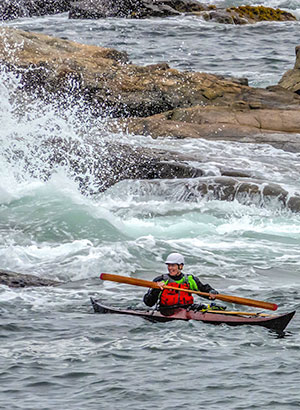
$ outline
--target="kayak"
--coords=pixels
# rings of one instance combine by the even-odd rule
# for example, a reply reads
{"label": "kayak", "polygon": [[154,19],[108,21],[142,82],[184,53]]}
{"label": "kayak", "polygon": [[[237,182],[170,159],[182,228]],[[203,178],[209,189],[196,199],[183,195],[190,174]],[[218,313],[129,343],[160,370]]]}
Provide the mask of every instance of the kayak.
{"label": "kayak", "polygon": [[248,325],[254,325],[261,326],[280,332],[284,330],[294,315],[295,311],[279,315],[271,315],[258,313],[256,314],[245,312],[230,312],[214,310],[195,310],[187,308],[169,308],[162,311],[154,309],[138,310],[130,308],[124,309],[104,305],[98,300],[91,298],[91,302],[95,312],[100,313],[122,314],[141,317],[152,322],[167,322],[175,320],[182,320],[186,321],[190,320],[194,320],[217,325],[220,324],[226,324],[231,326]]}

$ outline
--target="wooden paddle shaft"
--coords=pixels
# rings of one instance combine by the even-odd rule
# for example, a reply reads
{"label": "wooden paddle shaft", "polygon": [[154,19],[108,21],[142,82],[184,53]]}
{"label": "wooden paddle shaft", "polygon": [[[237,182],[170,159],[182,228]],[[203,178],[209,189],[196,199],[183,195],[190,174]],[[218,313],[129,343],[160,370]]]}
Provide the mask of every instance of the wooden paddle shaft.
{"label": "wooden paddle shaft", "polygon": [[203,311],[203,313],[212,313],[229,315],[233,315],[252,316],[262,317],[275,318],[279,316],[265,313],[241,311],[236,311],[212,310],[208,309],[208,310]]}
{"label": "wooden paddle shaft", "polygon": [[[233,296],[222,294],[217,294],[213,296],[217,299],[227,302],[245,305],[254,307],[258,307],[263,309],[276,310],[278,306],[276,304],[262,301]],[[117,275],[105,273],[101,273],[100,279],[112,281],[120,283],[124,283],[132,285],[144,287],[148,288],[161,289],[159,285],[156,282],[139,279]],[[202,292],[189,289],[180,288],[180,291],[197,294],[201,296],[210,297],[209,293]],[[166,285],[163,287],[166,289],[173,289],[178,291],[179,288]]]}

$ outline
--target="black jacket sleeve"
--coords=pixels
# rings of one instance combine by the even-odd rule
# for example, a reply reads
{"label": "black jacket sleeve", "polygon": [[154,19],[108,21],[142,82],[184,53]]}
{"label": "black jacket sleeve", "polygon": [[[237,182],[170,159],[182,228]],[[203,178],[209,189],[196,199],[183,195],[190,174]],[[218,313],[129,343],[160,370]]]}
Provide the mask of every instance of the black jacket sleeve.
{"label": "black jacket sleeve", "polygon": [[[152,288],[148,290],[148,292],[144,295],[144,299],[143,299],[145,304],[150,307],[154,306],[157,302],[158,301],[161,290],[159,289],[152,289]],[[153,279],[154,282],[158,282],[163,280],[163,275],[162,275]]]}
{"label": "black jacket sleeve", "polygon": [[[211,292],[215,294],[218,294],[218,291],[217,291],[208,284],[203,284],[198,277],[197,277],[193,275],[193,279],[194,279],[197,285],[199,291],[202,292],[209,293]],[[210,298],[205,296],[204,296],[200,296],[208,299]]]}

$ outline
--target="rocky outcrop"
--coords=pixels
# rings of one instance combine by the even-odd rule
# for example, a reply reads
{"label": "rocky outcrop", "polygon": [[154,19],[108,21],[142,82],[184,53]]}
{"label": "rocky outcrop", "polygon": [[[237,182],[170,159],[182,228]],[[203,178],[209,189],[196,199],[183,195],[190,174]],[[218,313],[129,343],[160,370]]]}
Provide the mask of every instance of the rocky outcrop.
{"label": "rocky outcrop", "polygon": [[95,18],[93,19],[111,17],[136,18],[165,17],[177,16],[185,13],[200,12],[215,8],[215,6],[207,6],[195,0],[83,0],[73,2],[69,14],[69,18]]}
{"label": "rocky outcrop", "polygon": [[251,24],[264,21],[291,21],[296,20],[296,17],[290,13],[280,9],[274,9],[269,7],[259,6],[255,6],[245,5],[247,6],[232,7],[225,9],[218,8],[200,14],[205,20],[210,21],[215,21],[220,23],[229,24]]}
{"label": "rocky outcrop", "polygon": [[[142,135],[148,135],[154,138],[166,136],[166,137],[183,138],[201,138],[211,140],[222,140],[237,141],[247,143],[267,143],[277,148],[292,152],[300,152],[300,137],[296,134],[300,133],[300,108],[287,110],[281,109],[256,109],[229,107],[209,107],[195,106],[190,108],[182,108],[145,118],[132,118],[120,121],[111,125],[112,130],[120,129],[133,134]],[[287,133],[291,134],[287,137]]]}
{"label": "rocky outcrop", "polygon": [[294,212],[300,212],[300,194],[289,195],[291,194],[279,185],[266,181],[253,178],[234,176],[208,176],[185,180],[181,180],[175,179],[167,184],[162,184],[158,181],[147,182],[144,187],[143,183],[139,183],[139,187],[141,191],[142,196],[145,191],[147,195],[152,191],[161,196],[165,197],[169,196],[178,201],[191,202],[198,201],[201,199],[227,201],[236,201],[245,204],[255,204],[262,207],[268,206],[271,202],[276,206],[289,209]]}
{"label": "rocky outcrop", "polygon": [[[37,171],[35,157],[38,161],[40,158],[44,158],[45,168],[39,167],[39,176],[45,180],[49,178],[58,165],[63,166],[67,164],[69,173],[77,183],[82,193],[90,195],[98,194],[120,181],[127,179],[154,179],[191,178],[205,174],[199,165],[198,167],[189,165],[190,158],[174,153],[169,153],[164,151],[134,147],[127,145],[101,144],[98,140],[90,141],[92,140],[81,141],[80,144],[73,141],[69,143],[58,138],[42,142],[42,146],[34,147],[32,151],[27,146],[25,152],[18,149],[12,153],[12,161],[17,161],[18,156],[23,159],[24,169],[24,173],[35,176]],[[45,156],[44,152],[47,147],[47,152],[51,152],[51,156]]]}
{"label": "rocky outcrop", "polygon": [[279,82],[279,85],[284,88],[296,93],[300,96],[300,45],[295,48],[296,57],[296,61],[293,69],[290,70],[285,73]]}
{"label": "rocky outcrop", "polygon": [[[300,152],[300,95],[281,86],[274,86],[263,89],[249,87],[245,79],[228,78],[207,73],[183,72],[170,68],[166,63],[142,67],[129,63],[126,53],[100,47],[85,45],[40,34],[21,31],[3,27],[0,31],[0,57],[2,68],[19,74],[20,86],[13,98],[21,96],[26,103],[28,99],[38,97],[48,99],[51,95],[64,106],[65,99],[59,99],[67,94],[72,96],[73,101],[84,98],[94,114],[104,113],[110,127],[114,130],[153,136],[183,138],[187,137],[269,144],[289,151]],[[11,161],[17,162],[19,155],[25,171],[36,175],[36,159],[45,166],[43,178],[49,177],[57,165],[63,166],[67,164],[68,170],[78,183],[82,192],[90,194],[97,194],[118,182],[127,179],[155,179],[206,178],[205,158],[199,158],[199,154],[187,157],[181,154],[110,143],[104,143],[95,136],[84,136],[78,141],[68,141],[57,136],[20,152],[17,146],[15,152],[11,151]],[[256,176],[242,170],[220,167],[210,181],[203,179],[197,195],[215,195],[218,199],[230,200],[241,194],[254,195],[274,198],[291,210],[300,211],[298,195],[291,197],[278,186],[266,184],[262,193],[259,182],[251,180]],[[297,60],[294,70],[299,70]]]}
{"label": "rocky outcrop", "polygon": [[[193,178],[206,175],[205,167],[206,159],[205,155],[190,156],[179,153],[155,149],[136,147],[129,145],[108,143],[104,144],[97,139],[83,139],[79,142],[73,141],[69,142],[57,137],[31,147],[26,145],[26,141],[22,144],[23,150],[17,146],[16,150],[11,149],[11,162],[16,163],[19,157],[24,168],[23,173],[36,176],[38,162],[38,176],[44,180],[48,179],[58,166],[67,166],[69,175],[77,182],[82,193],[90,195],[98,194],[120,181],[131,179],[147,180],[158,179]],[[228,167],[216,166],[218,175],[227,176],[253,177],[250,173]]]}
{"label": "rocky outcrop", "polygon": [[83,98],[99,112],[104,109],[116,117],[147,116],[167,111],[175,108],[192,106],[198,104],[217,104],[222,105],[230,103],[242,93],[249,89],[246,85],[234,80],[211,74],[192,72],[181,72],[171,68],[166,64],[157,64],[143,67],[132,64],[125,64],[127,59],[126,53],[100,47],[80,44],[40,34],[21,31],[6,28],[2,30],[0,48],[0,58],[10,70],[14,70],[22,77],[23,87],[29,91],[36,92],[40,89],[42,96],[45,92],[55,94],[71,92],[74,97],[78,92],[78,97]]}
{"label": "rocky outcrop", "polygon": [[5,285],[14,288],[20,288],[38,286],[56,286],[62,283],[60,282],[51,280],[37,277],[37,276],[29,274],[23,274],[10,271],[6,270],[0,269],[0,285]]}
{"label": "rocky outcrop", "polygon": [[24,17],[47,15],[59,13],[66,12],[70,9],[71,4],[71,0],[0,0],[0,20],[9,20]]}
{"label": "rocky outcrop", "polygon": [[259,21],[284,21],[297,19],[292,14],[282,10],[259,6],[258,7],[248,6],[232,7],[227,9],[201,3],[196,0],[83,0],[79,1],[65,0],[0,0],[0,20],[9,20],[21,17],[26,17],[55,14],[69,11],[69,18],[74,19],[95,19],[111,17],[124,18],[141,18],[166,17],[179,16],[185,14],[191,14],[205,19],[227,24],[247,24],[255,23]]}
{"label": "rocky outcrop", "polygon": [[[126,53],[95,46],[85,45],[40,34],[4,28],[1,30],[0,57],[8,70],[13,70],[19,74],[22,80],[22,93],[44,96],[54,95],[55,99],[68,93],[74,98],[84,99],[92,108],[95,114],[107,113],[109,117],[122,118],[119,122],[114,121],[111,126],[134,133],[151,135],[152,137],[163,136],[205,138],[261,143],[265,142],[290,151],[299,152],[299,144],[297,135],[300,131],[300,96],[294,91],[283,88],[283,84],[262,89],[249,87],[244,79],[235,79],[206,73],[192,72],[181,72],[171,68],[166,64],[158,64],[142,67],[129,63]],[[293,75],[299,71],[298,52]]]}
{"label": "rocky outcrop", "polygon": [[111,17],[140,18],[165,17],[177,16],[184,14],[191,14],[207,20],[215,21],[226,24],[249,24],[261,21],[283,21],[296,20],[296,17],[286,11],[260,6],[256,7],[250,6],[231,7],[226,9],[218,7],[214,5],[206,5],[194,0],[83,0],[73,2],[69,14],[69,18],[80,18],[93,19]]}

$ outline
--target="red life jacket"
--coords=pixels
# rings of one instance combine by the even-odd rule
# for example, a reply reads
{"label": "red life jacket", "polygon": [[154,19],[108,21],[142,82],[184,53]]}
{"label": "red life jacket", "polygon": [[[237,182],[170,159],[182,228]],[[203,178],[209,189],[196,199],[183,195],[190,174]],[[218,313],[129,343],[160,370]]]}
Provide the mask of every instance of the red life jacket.
{"label": "red life jacket", "polygon": [[[194,303],[194,299],[192,295],[192,294],[185,292],[181,292],[177,290],[169,289],[164,289],[161,294],[160,299],[160,305],[163,306],[184,305],[190,305]],[[174,282],[170,282],[166,284],[173,287],[189,289],[190,288],[189,284],[185,283],[177,284],[179,283]]]}

